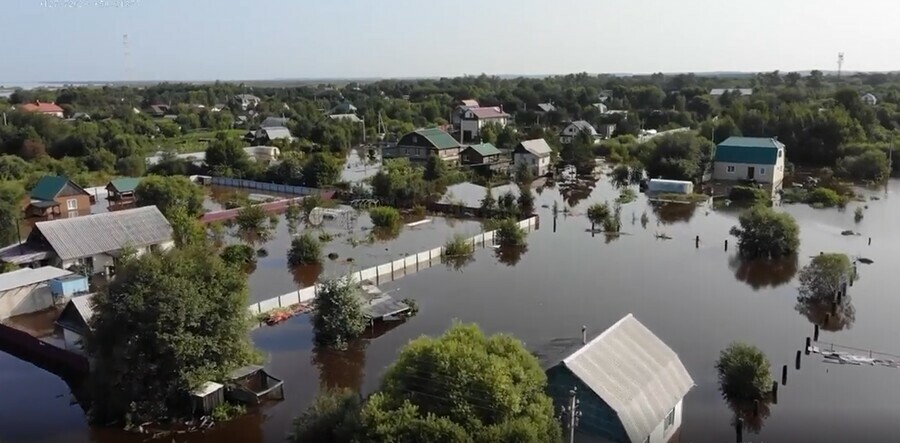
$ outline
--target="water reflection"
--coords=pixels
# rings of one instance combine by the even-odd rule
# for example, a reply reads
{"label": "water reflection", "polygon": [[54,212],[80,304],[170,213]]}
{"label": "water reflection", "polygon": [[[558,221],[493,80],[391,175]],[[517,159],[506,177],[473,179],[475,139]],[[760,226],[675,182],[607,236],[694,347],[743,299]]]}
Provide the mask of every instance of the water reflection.
{"label": "water reflection", "polygon": [[460,271],[471,263],[475,261],[474,255],[468,254],[469,255],[448,256],[443,258],[443,262],[447,267],[457,271]]}
{"label": "water reflection", "polygon": [[825,331],[835,332],[850,329],[855,321],[855,309],[850,299],[849,295],[842,298],[840,303],[834,302],[831,296],[808,296],[800,295],[797,299],[797,303],[795,309],[799,313],[804,316],[813,324],[819,325]]}
{"label": "water reflection", "polygon": [[518,264],[522,257],[528,250],[527,244],[522,246],[516,246],[498,247],[495,251],[495,255],[499,262],[506,264],[508,266],[512,267]]}
{"label": "water reflection", "polygon": [[561,195],[569,207],[575,207],[582,201],[588,198],[593,191],[596,183],[592,181],[577,180],[577,181],[559,184],[559,190]]}
{"label": "water reflection", "polygon": [[[763,427],[765,420],[771,415],[770,404],[771,400],[767,398],[756,402],[744,402],[728,401],[729,407],[733,411],[732,426],[736,426],[736,422],[740,418],[743,425],[743,431],[759,434]],[[748,441],[745,437],[742,441]]]}
{"label": "water reflection", "polygon": [[370,234],[372,238],[378,241],[389,241],[395,239],[400,235],[401,229],[400,227],[393,228],[379,227],[371,229]]}
{"label": "water reflection", "polygon": [[649,202],[653,212],[656,216],[659,223],[665,224],[684,223],[688,223],[693,217],[696,211],[697,205],[692,203],[681,203],[653,202]]}
{"label": "water reflection", "polygon": [[735,279],[745,283],[752,287],[755,291],[764,288],[769,287],[774,288],[790,282],[798,271],[798,258],[796,255],[775,259],[744,259],[738,254],[730,257],[728,263],[730,268],[734,273]]}
{"label": "water reflection", "polygon": [[324,347],[315,347],[312,352],[311,363],[318,369],[321,388],[347,388],[361,393],[365,372],[365,359],[368,340],[359,339],[348,343],[347,348],[342,351]]}
{"label": "water reflection", "polygon": [[309,265],[301,265],[291,268],[289,265],[289,269],[298,288],[304,288],[314,285],[324,270],[323,264],[311,264]]}

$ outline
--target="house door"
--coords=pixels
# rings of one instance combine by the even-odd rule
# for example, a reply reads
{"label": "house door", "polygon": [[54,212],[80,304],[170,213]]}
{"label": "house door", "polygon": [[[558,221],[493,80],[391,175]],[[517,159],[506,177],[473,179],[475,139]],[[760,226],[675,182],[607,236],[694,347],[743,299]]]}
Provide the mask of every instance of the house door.
{"label": "house door", "polygon": [[748,179],[753,180],[751,179],[755,179],[755,167],[748,167],[747,178]]}

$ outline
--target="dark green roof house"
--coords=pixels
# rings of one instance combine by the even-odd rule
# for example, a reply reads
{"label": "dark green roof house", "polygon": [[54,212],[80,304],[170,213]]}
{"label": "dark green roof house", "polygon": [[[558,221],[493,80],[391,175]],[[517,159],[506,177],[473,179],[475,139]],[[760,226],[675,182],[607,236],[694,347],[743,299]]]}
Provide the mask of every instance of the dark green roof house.
{"label": "dark green roof house", "polygon": [[492,171],[504,171],[509,169],[509,157],[504,155],[500,150],[490,143],[482,143],[469,146],[462,150],[460,155],[462,164],[475,168],[488,169]]}
{"label": "dark green roof house", "polygon": [[26,210],[26,215],[30,217],[40,217],[51,218],[62,215],[65,211],[67,217],[89,214],[92,201],[92,197],[89,193],[66,177],[56,176],[43,176],[30,191],[30,202]]}
{"label": "dark green roof house", "polygon": [[429,128],[416,130],[405,135],[398,141],[396,146],[388,147],[383,150],[384,159],[399,158],[407,158],[414,163],[425,163],[429,156],[435,155],[447,162],[454,165],[458,164],[461,144],[448,133],[438,128]]}
{"label": "dark green roof house", "polygon": [[730,137],[718,145],[714,157],[714,164],[713,179],[721,181],[752,181],[771,184],[779,186],[783,180],[785,156],[785,145],[773,138],[737,137]]}
{"label": "dark green roof house", "polygon": [[133,198],[136,187],[140,184],[141,178],[126,177],[124,178],[119,178],[111,180],[107,185],[106,188],[109,194],[108,200],[120,200]]}

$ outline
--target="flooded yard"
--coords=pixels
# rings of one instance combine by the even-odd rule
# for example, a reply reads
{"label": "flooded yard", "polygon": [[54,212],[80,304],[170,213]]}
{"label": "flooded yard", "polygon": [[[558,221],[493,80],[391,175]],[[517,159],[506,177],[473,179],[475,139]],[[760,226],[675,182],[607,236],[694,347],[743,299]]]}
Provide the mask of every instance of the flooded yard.
{"label": "flooded yard", "polygon": [[[801,228],[801,252],[794,258],[771,263],[744,261],[736,256],[735,239],[727,233],[737,223],[738,209],[651,204],[642,196],[622,208],[623,234],[616,239],[592,233],[584,211],[594,201],[613,201],[619,193],[604,179],[594,187],[580,187],[562,195],[559,187],[545,187],[535,196],[541,228],[528,236],[528,249],[519,257],[500,256],[492,249],[477,249],[474,261],[460,269],[438,266],[383,285],[381,289],[418,300],[419,314],[407,322],[372,332],[342,352],[315,350],[308,316],[297,317],[279,326],[254,330],[253,339],[267,358],[271,373],[285,380],[285,401],[267,406],[260,412],[202,435],[176,437],[176,441],[280,442],[284,440],[292,419],[308,405],[322,386],[342,386],[371,393],[400,348],[413,337],[440,334],[456,319],[478,323],[486,332],[511,332],[535,352],[556,338],[580,339],[582,324],[596,334],[630,312],[677,352],[697,384],[685,399],[681,442],[733,442],[732,413],[719,393],[714,365],[721,350],[736,339],[759,347],[771,361],[773,378],[780,379],[782,365],[789,365],[787,385],[779,388],[779,400],[759,422],[759,433],[744,432],[744,441],[814,441],[831,442],[893,440],[887,429],[898,419],[894,403],[900,397],[899,368],[825,363],[820,355],[803,356],[801,370],[794,370],[794,357],[824,315],[823,308],[798,302],[796,273],[818,252],[840,252],[873,260],[871,265],[859,264],[860,278],[849,291],[850,305],[836,314],[837,320],[821,332],[820,341],[900,355],[899,298],[891,291],[900,244],[900,232],[893,227],[900,218],[900,181],[892,181],[887,189],[867,191],[880,199],[850,204],[845,211],[814,209],[800,204],[777,208],[793,214]],[[0,437],[5,441],[133,442],[141,439],[118,432],[89,430],[79,406],[67,406],[68,388],[58,378],[0,353],[0,382],[13,388],[0,397]],[[338,252],[339,259],[325,263],[324,274],[345,272],[345,258],[353,257],[355,270],[443,244],[454,230],[471,235],[481,230],[477,221],[450,226],[451,221],[438,219],[433,223],[402,230],[399,239],[353,248],[344,236],[326,243],[323,253]],[[276,238],[265,246],[270,256],[261,259],[250,281],[252,297],[267,297],[297,288],[299,279],[287,271],[285,256],[290,238],[285,221],[281,221]],[[853,211],[857,205],[867,205],[864,219],[855,224]],[[554,221],[551,205],[572,206]],[[44,406],[18,420],[27,404]],[[369,217],[361,215],[358,222],[360,235]],[[858,231],[859,236],[843,236],[845,230]]]}

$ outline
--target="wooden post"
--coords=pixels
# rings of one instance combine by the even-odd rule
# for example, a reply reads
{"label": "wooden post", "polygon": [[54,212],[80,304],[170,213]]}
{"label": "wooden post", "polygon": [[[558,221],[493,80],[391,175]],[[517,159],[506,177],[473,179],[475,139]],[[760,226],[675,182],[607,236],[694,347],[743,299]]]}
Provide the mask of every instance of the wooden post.
{"label": "wooden post", "polygon": [[727,238],[724,242],[724,249],[727,253],[728,249],[728,242]]}
{"label": "wooden post", "polygon": [[870,246],[872,243],[872,239],[870,236],[868,239],[868,245]]}
{"label": "wooden post", "polygon": [[819,337],[820,328],[818,324],[817,324],[815,325],[814,326],[814,335],[813,339],[814,341],[818,341]]}
{"label": "wooden post", "polygon": [[392,259],[391,264],[391,281],[395,280],[394,279],[394,262]]}
{"label": "wooden post", "polygon": [[778,382],[773,380],[771,392],[772,400],[773,404],[777,404],[778,402]]}
{"label": "wooden post", "polygon": [[796,353],[795,366],[796,370],[800,370],[801,366],[801,351],[798,350]]}
{"label": "wooden post", "polygon": [[419,254],[417,253],[415,257],[416,267],[416,272],[419,272],[419,261],[418,256]]}
{"label": "wooden post", "polygon": [[695,248],[699,248],[699,244],[700,238],[698,234],[695,238]]}
{"label": "wooden post", "polygon": [[592,239],[595,235],[595,225],[592,221],[591,226],[591,231]]}
{"label": "wooden post", "polygon": [[760,411],[760,403],[758,399],[755,399],[754,402],[753,414],[754,418],[755,418],[759,417]]}
{"label": "wooden post", "polygon": [[782,385],[786,385],[787,379],[788,370],[788,366],[787,365],[783,365],[782,372]]}
{"label": "wooden post", "polygon": [[485,235],[486,234],[482,233],[482,245],[483,249],[486,248],[486,240]]}
{"label": "wooden post", "polygon": [[811,344],[810,337],[806,337],[805,345],[805,349],[804,351],[806,355],[809,355],[810,354],[810,350]]}
{"label": "wooden post", "polygon": [[377,264],[375,268],[376,278],[376,286],[380,285],[380,275],[379,270]]}
{"label": "wooden post", "polygon": [[739,443],[743,443],[743,419],[739,417],[737,417],[735,421],[736,442]]}

